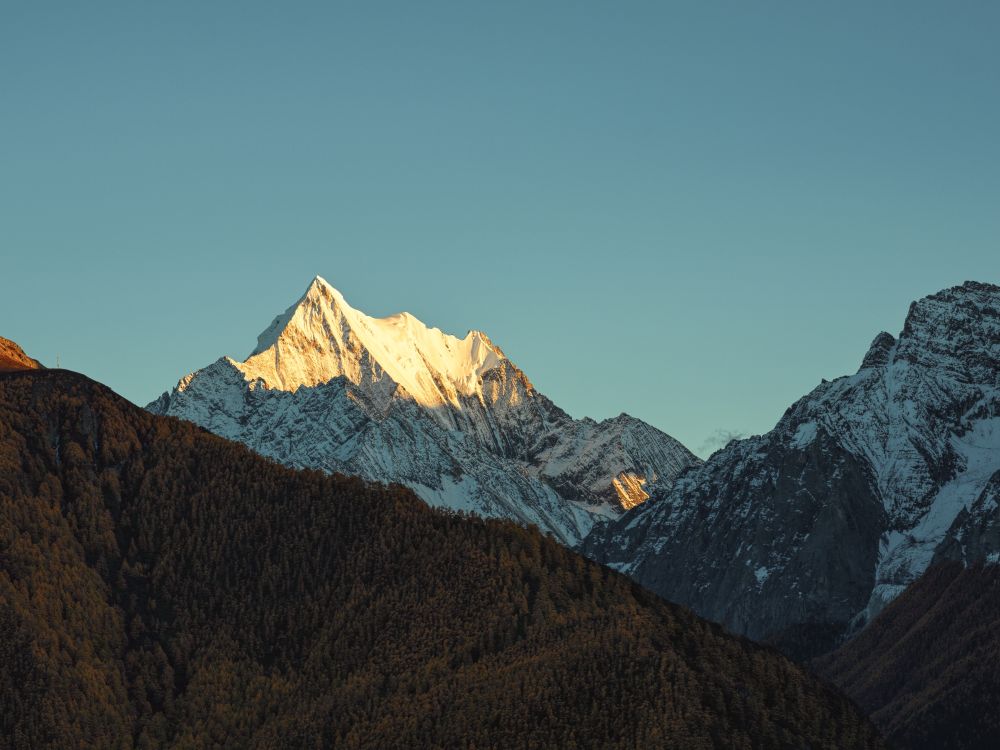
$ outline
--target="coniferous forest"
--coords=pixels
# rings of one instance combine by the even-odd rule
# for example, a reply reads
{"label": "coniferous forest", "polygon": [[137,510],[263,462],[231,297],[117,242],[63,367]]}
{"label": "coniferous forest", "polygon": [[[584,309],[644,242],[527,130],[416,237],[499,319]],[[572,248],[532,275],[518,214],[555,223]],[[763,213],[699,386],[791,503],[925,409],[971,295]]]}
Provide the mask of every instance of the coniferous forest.
{"label": "coniferous forest", "polygon": [[734,637],[528,528],[431,511],[409,491],[321,473],[286,469],[181,421],[149,415],[85,377],[59,370],[0,375],[0,744],[5,748],[585,748],[863,748],[883,746],[874,727],[850,701],[774,651]]}
{"label": "coniferous forest", "polygon": [[980,564],[969,567],[947,560],[934,565],[885,609],[867,628],[840,649],[815,661],[817,671],[846,690],[883,728],[893,747],[932,750],[939,748],[990,749],[1000,747],[1000,717],[996,711],[1000,697],[1000,566]]}

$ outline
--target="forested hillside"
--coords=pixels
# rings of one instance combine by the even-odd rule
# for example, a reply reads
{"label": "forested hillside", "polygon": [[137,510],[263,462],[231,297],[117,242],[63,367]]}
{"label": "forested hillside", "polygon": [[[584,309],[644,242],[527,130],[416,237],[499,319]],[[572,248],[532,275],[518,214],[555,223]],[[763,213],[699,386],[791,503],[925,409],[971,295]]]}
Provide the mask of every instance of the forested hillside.
{"label": "forested hillside", "polygon": [[0,375],[0,747],[9,748],[307,747],[312,748],[708,748],[880,748],[877,732],[849,701],[774,652],[728,634],[679,607],[661,602],[624,577],[586,560],[540,534],[505,522],[472,520],[431,511],[408,490],[367,485],[358,480],[284,468],[190,424],[145,413],[91,380],[71,373],[43,370]]}
{"label": "forested hillside", "polygon": [[896,600],[858,636],[837,651],[816,661],[818,671],[840,686],[870,712],[894,747],[910,750],[934,750],[938,748],[989,749],[1000,747],[1000,712],[996,709],[1000,700],[1000,566],[978,564],[968,568],[954,561],[936,564]]}

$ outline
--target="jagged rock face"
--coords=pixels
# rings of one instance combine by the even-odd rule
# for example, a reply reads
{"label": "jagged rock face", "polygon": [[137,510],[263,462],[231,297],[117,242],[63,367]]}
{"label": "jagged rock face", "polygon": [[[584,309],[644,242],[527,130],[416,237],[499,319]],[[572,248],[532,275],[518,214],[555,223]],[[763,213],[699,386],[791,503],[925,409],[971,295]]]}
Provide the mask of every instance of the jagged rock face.
{"label": "jagged rock face", "polygon": [[992,477],[977,499],[967,509],[963,509],[953,523],[941,544],[935,550],[933,565],[949,560],[960,562],[967,566],[983,562],[994,564],[1000,562],[1000,470]]}
{"label": "jagged rock face", "polygon": [[376,320],[350,307],[339,293],[318,276],[303,297],[262,332],[256,348],[243,363],[225,357],[186,377],[147,408],[155,412],[185,418],[291,466],[360,475],[374,481],[405,483],[432,505],[535,524],[569,545],[579,542],[599,518],[612,517],[641,502],[656,488],[668,488],[680,472],[699,461],[675,439],[626,414],[606,421],[574,420],[534,388],[526,376],[482,332],[472,331],[462,340],[425,326],[408,312]]}
{"label": "jagged rock face", "polygon": [[[679,479],[672,491],[650,503],[648,513],[632,512],[604,529],[596,529],[586,541],[584,552],[623,571],[666,598],[692,606],[697,612],[753,639],[773,641],[790,648],[799,640],[834,639],[834,622],[842,628],[866,603],[872,589],[879,550],[877,529],[885,528],[885,512],[872,490],[867,467],[842,448],[824,432],[820,433],[799,448],[761,437],[740,442],[713,458],[713,471],[694,470]],[[838,476],[838,482],[828,482],[831,472]]]}
{"label": "jagged rock face", "polygon": [[825,382],[790,408],[770,433],[730,444],[640,507],[593,531],[582,547],[587,554],[627,572],[658,593],[754,638],[774,641],[803,657],[829,646],[838,636],[861,626],[926,569],[953,522],[982,492],[1000,465],[1000,287],[969,282],[913,303],[898,341],[886,333],[878,334],[856,375]]}

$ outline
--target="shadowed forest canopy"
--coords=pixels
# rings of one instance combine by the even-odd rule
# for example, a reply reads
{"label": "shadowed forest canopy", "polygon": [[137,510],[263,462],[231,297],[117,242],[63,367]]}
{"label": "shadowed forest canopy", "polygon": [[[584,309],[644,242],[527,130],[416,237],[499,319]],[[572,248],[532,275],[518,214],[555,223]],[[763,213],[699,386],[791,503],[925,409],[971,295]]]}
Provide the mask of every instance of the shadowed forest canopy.
{"label": "shadowed forest canopy", "polygon": [[882,740],[849,701],[776,653],[728,634],[529,529],[432,512],[404,488],[367,485],[359,480],[283,468],[186,423],[145,413],[91,380],[72,373],[42,370],[0,375],[0,746],[6,748],[549,748],[624,748],[878,748]]}
{"label": "shadowed forest canopy", "polygon": [[968,568],[951,560],[933,566],[896,599],[870,625],[839,650],[815,661],[816,669],[851,695],[879,724],[894,747],[916,750],[933,750],[943,747],[992,750],[1000,746],[1000,595],[1000,566],[979,564]]}

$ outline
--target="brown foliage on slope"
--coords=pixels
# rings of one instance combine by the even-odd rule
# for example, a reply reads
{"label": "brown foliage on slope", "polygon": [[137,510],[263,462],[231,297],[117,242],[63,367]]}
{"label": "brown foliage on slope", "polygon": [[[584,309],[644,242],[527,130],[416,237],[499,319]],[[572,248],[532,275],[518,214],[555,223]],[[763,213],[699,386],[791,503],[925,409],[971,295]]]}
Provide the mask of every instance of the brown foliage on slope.
{"label": "brown foliage on slope", "polygon": [[1000,603],[1000,567],[995,565],[966,568],[954,561],[935,565],[890,604],[866,629],[840,649],[813,662],[818,672],[852,696],[884,730],[892,746],[902,748],[1000,748]]}
{"label": "brown foliage on slope", "polygon": [[578,556],[533,530],[432,512],[406,489],[365,485],[360,480],[285,469],[181,421],[149,415],[84,377],[55,370],[0,376],[0,748],[307,747],[314,748],[881,747],[876,731],[849,701],[776,653],[730,635],[681,608],[659,601],[622,576]]}
{"label": "brown foliage on slope", "polygon": [[42,365],[36,360],[27,356],[18,344],[6,338],[0,337],[0,372],[6,372],[23,370],[28,369],[42,369]]}

